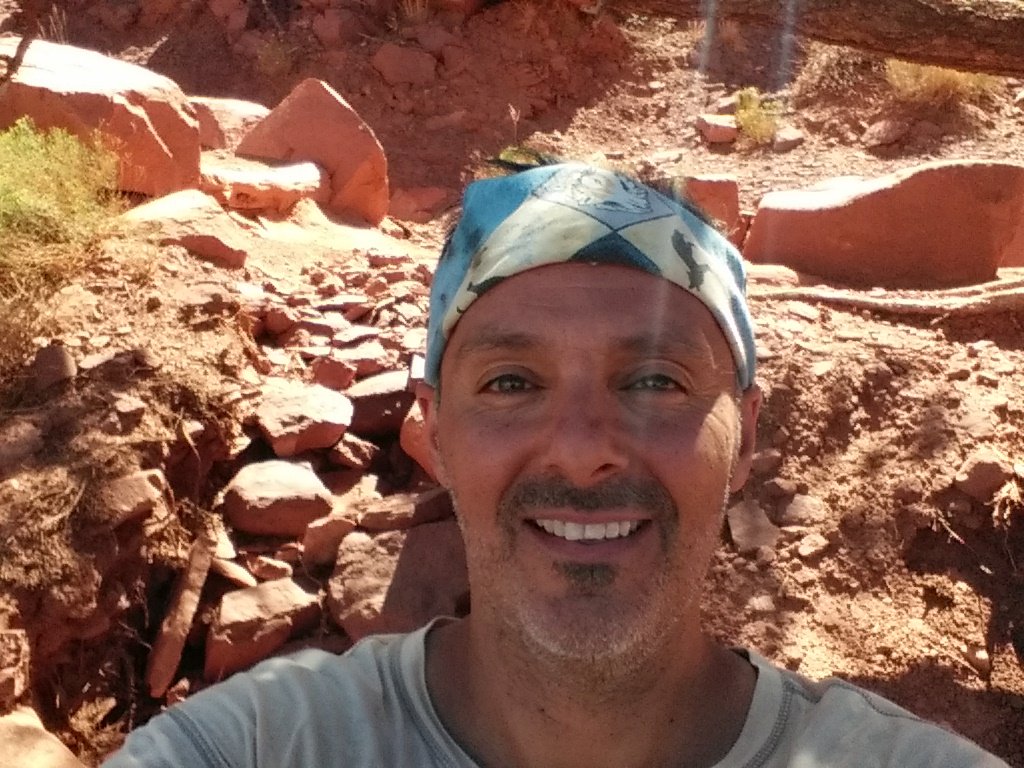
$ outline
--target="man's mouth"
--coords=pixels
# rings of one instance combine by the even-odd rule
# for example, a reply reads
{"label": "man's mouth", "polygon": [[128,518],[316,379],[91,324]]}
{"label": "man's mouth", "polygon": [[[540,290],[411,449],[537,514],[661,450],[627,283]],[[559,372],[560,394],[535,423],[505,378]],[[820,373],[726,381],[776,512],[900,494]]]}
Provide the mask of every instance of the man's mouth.
{"label": "man's mouth", "polygon": [[585,524],[551,519],[537,519],[532,521],[537,527],[552,535],[570,541],[599,541],[625,538],[635,533],[643,525],[644,521],[636,520],[600,523],[589,523]]}

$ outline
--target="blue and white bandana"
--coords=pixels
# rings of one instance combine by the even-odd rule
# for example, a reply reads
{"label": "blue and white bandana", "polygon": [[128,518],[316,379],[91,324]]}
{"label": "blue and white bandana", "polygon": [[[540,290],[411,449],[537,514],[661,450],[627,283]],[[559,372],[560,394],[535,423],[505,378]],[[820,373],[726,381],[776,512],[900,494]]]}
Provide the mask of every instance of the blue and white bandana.
{"label": "blue and white bandana", "polygon": [[745,298],[745,272],[740,254],[721,234],[681,204],[622,174],[573,163],[538,167],[515,175],[476,181],[465,190],[461,216],[442,253],[431,288],[425,379],[429,385],[437,386],[444,347],[459,318],[477,298],[504,279],[533,268],[567,262],[602,263],[637,268],[675,283],[701,300],[717,320],[731,348],[741,390],[753,384],[756,358],[752,324]]}

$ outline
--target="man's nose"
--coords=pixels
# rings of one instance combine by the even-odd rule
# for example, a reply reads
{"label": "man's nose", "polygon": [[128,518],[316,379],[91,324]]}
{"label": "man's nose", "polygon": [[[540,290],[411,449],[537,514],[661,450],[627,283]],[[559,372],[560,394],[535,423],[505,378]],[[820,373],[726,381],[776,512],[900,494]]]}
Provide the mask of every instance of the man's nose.
{"label": "man's nose", "polygon": [[579,385],[563,389],[553,404],[547,437],[545,460],[547,470],[556,472],[579,487],[585,487],[605,479],[626,468],[628,462],[621,419],[617,411],[614,394],[603,388],[590,385]]}

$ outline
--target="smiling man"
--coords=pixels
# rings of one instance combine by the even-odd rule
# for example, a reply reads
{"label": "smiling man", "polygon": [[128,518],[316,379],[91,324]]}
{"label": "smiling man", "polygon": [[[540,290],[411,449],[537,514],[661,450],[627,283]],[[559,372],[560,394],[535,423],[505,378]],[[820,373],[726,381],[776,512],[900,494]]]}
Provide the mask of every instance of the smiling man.
{"label": "smiling man", "polygon": [[313,650],[269,661],[189,699],[132,734],[110,768],[134,766],[333,766],[567,767],[713,766],[725,767],[1004,766],[970,742],[917,718],[876,696],[836,679],[813,683],[774,666],[753,652],[723,647],[701,632],[700,601],[705,572],[718,540],[726,498],[744,484],[752,456],[760,393],[754,381],[754,340],[744,294],[743,264],[734,248],[691,207],[610,171],[570,163],[471,184],[460,219],[445,246],[432,287],[425,386],[420,393],[438,477],[452,492],[466,547],[473,611],[463,620],[440,619],[411,634],[367,638],[341,658]]}

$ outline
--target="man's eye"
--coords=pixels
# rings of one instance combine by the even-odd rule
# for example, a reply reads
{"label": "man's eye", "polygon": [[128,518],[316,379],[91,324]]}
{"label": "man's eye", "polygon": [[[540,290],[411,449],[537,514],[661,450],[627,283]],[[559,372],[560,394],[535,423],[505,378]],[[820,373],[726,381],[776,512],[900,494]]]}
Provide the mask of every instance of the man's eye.
{"label": "man's eye", "polygon": [[630,384],[628,389],[654,391],[676,391],[681,389],[680,385],[670,377],[662,374],[650,374],[637,379]]}
{"label": "man's eye", "polygon": [[513,374],[502,374],[488,381],[484,388],[484,391],[495,393],[512,393],[526,391],[531,388],[530,383],[521,376]]}

